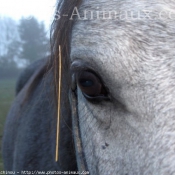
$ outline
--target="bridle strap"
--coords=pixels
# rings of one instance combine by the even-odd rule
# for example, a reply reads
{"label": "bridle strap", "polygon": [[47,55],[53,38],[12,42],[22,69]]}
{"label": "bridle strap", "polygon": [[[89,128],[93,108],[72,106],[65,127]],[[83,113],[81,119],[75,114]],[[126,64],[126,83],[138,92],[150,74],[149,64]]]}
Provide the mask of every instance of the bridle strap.
{"label": "bridle strap", "polygon": [[70,89],[69,96],[70,102],[72,114],[72,126],[74,141],[75,150],[76,154],[76,158],[78,169],[80,172],[87,171],[87,167],[83,151],[82,146],[81,136],[79,127],[79,123],[77,107],[78,106],[77,101],[77,97],[75,92],[71,90]]}

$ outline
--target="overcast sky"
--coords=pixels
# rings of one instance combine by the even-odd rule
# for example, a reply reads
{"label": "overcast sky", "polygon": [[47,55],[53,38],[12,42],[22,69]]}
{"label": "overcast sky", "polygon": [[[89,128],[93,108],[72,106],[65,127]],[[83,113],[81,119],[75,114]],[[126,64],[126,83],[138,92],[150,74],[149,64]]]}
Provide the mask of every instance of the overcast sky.
{"label": "overcast sky", "polygon": [[29,16],[31,15],[36,17],[40,20],[42,20],[46,22],[44,23],[48,26],[50,25],[52,20],[53,20],[54,12],[56,1],[57,0],[0,0],[0,16],[7,16],[12,17],[12,18],[17,20],[21,18],[22,16],[25,17]]}

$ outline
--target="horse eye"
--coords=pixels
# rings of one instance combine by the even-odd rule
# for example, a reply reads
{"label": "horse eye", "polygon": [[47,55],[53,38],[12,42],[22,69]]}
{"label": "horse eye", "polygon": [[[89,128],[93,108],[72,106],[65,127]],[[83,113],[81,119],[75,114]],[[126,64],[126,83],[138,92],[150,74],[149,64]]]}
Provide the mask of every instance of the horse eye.
{"label": "horse eye", "polygon": [[93,73],[88,71],[81,71],[83,72],[79,73],[76,77],[78,85],[84,95],[87,99],[91,99],[104,98],[102,97],[106,98],[107,94],[107,92],[99,78]]}

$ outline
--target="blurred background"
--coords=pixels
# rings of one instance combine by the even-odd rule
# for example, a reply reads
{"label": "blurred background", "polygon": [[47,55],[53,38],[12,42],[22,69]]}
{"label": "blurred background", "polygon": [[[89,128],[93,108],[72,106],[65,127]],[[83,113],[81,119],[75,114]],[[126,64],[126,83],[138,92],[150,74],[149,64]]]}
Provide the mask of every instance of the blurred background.
{"label": "blurred background", "polygon": [[[50,35],[50,27],[53,20],[56,3],[56,0],[0,0],[0,151],[1,149],[1,145],[3,133],[3,128],[6,116],[13,100],[15,96],[15,87],[16,81],[21,71],[31,63],[36,60],[44,57],[50,54],[49,48],[50,49],[49,43],[50,41],[49,37]],[[0,152],[0,171],[3,171],[3,166],[2,157]]]}

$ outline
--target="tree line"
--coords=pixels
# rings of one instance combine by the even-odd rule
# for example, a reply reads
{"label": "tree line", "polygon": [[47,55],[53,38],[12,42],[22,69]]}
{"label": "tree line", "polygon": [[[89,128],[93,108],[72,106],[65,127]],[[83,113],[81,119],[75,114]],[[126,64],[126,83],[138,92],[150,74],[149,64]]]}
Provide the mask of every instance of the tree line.
{"label": "tree line", "polygon": [[34,17],[22,18],[17,22],[12,19],[8,17],[3,17],[5,18],[0,18],[0,73],[0,78],[5,77],[9,77],[16,76],[21,70],[23,68],[28,65],[32,62],[36,60],[44,57],[48,55],[49,53],[49,39],[48,39],[44,23],[40,21],[39,21]]}

